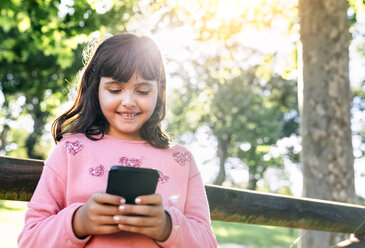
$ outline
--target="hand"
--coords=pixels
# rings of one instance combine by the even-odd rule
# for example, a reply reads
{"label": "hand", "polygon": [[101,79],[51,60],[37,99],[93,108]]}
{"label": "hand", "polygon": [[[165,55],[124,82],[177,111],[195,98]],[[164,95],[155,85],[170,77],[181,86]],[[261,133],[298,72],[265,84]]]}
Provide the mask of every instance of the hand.
{"label": "hand", "polygon": [[120,214],[114,216],[114,223],[117,223],[120,230],[142,234],[147,236],[158,241],[165,241],[170,235],[172,226],[171,219],[168,213],[164,211],[161,195],[157,194],[150,195],[140,196],[136,198],[136,205],[127,205],[121,204],[119,207]]}
{"label": "hand", "polygon": [[119,213],[118,206],[125,203],[124,199],[118,196],[113,195],[101,192],[92,195],[86,203],[86,204],[77,209],[73,217],[72,226],[73,224],[73,230],[75,234],[78,238],[83,238],[89,235],[96,234],[109,234],[121,231],[113,220],[113,216]]}

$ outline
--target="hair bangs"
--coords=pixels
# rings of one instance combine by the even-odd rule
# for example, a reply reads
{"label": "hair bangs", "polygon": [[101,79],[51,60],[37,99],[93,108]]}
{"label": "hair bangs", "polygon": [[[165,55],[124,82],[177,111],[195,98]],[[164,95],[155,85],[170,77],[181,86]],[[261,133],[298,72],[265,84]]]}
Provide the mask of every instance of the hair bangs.
{"label": "hair bangs", "polygon": [[157,46],[148,38],[146,38],[142,37],[141,40],[145,39],[144,41],[144,45],[140,51],[139,52],[139,61],[137,70],[136,70],[142,78],[149,80],[153,80],[160,81],[164,78],[165,73],[163,69],[163,63],[161,55]]}
{"label": "hair bangs", "polygon": [[111,77],[116,80],[120,82],[127,82],[132,77],[135,72],[138,65],[138,61],[137,57],[134,52],[127,48],[126,48],[127,44],[126,46],[120,48],[116,47],[115,49],[110,49],[110,53],[107,54],[110,56],[105,56],[102,62],[97,64],[101,65],[99,69],[100,76],[105,77]]}
{"label": "hair bangs", "polygon": [[153,80],[160,81],[160,80],[164,74],[162,58],[156,45],[154,45],[150,39],[144,39],[143,37],[136,41],[125,44],[119,44],[119,46],[111,46],[115,49],[109,49],[108,54],[110,56],[104,56],[103,61],[97,62],[100,66],[99,70],[100,76],[111,77],[120,82],[128,82],[132,76],[136,73],[143,78],[147,80]]}

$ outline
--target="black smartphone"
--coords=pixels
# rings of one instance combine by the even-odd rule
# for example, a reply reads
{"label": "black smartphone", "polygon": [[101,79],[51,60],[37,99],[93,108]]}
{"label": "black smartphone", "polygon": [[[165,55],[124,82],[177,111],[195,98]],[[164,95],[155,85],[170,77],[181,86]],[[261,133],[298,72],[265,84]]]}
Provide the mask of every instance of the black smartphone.
{"label": "black smartphone", "polygon": [[107,188],[106,193],[117,195],[125,198],[127,204],[135,204],[135,198],[139,196],[144,195],[154,194],[155,192],[160,174],[158,170],[146,168],[127,167],[119,166],[112,166],[109,171]]}

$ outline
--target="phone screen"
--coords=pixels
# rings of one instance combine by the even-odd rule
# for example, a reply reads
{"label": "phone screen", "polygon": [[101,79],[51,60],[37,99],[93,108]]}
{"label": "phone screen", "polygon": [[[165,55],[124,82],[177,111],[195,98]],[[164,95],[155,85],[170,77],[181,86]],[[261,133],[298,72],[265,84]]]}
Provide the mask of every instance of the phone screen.
{"label": "phone screen", "polygon": [[125,198],[127,204],[135,204],[135,198],[139,196],[144,195],[154,194],[157,186],[158,180],[160,175],[158,170],[146,168],[125,167],[119,166],[114,166],[109,170],[107,190],[106,191],[107,193],[117,195]]}

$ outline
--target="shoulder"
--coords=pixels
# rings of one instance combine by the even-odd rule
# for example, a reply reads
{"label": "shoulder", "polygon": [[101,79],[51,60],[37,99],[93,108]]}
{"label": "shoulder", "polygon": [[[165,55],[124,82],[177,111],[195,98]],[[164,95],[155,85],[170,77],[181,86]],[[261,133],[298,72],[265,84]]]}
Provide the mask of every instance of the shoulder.
{"label": "shoulder", "polygon": [[45,162],[46,165],[57,164],[66,164],[72,161],[84,158],[86,154],[90,153],[89,150],[93,141],[89,139],[82,133],[78,133],[76,134],[70,134],[63,137],[57,144],[51,152]]}
{"label": "shoulder", "polygon": [[173,144],[168,148],[167,148],[169,151],[174,152],[186,152],[190,153],[190,152],[185,146],[178,144]]}
{"label": "shoulder", "polygon": [[191,155],[191,152],[184,146],[179,144],[173,143],[174,144],[169,144],[171,145],[167,148],[161,150],[163,150],[168,153],[174,154],[175,153],[186,153]]}
{"label": "shoulder", "polygon": [[89,139],[85,134],[81,133],[76,133],[78,134],[71,134],[67,135],[61,139],[57,145],[61,146],[65,146],[69,147],[73,145],[74,146],[83,146],[87,145],[94,144],[97,142],[99,142],[100,143],[105,141],[105,138],[92,140],[93,139]]}
{"label": "shoulder", "polygon": [[71,134],[67,135],[64,137],[59,141],[51,154],[52,156],[52,153],[62,153],[66,154],[66,153],[75,155],[79,151],[84,148],[87,143],[92,142],[85,135],[81,133],[76,133],[78,134]]}
{"label": "shoulder", "polygon": [[181,165],[183,166],[186,165],[190,165],[195,162],[192,154],[187,148],[183,146],[178,144],[174,144],[169,148],[168,149],[172,156],[175,161],[176,162]]}
{"label": "shoulder", "polygon": [[64,181],[68,180],[66,178],[69,172],[70,165],[76,162],[76,164],[84,158],[83,152],[88,140],[84,134],[69,134],[61,139],[53,149],[44,163],[45,167],[52,171],[60,177]]}
{"label": "shoulder", "polygon": [[65,143],[70,141],[77,140],[87,141],[89,139],[85,136],[86,135],[82,133],[78,133],[76,134],[69,134],[63,137],[59,142],[59,144]]}

